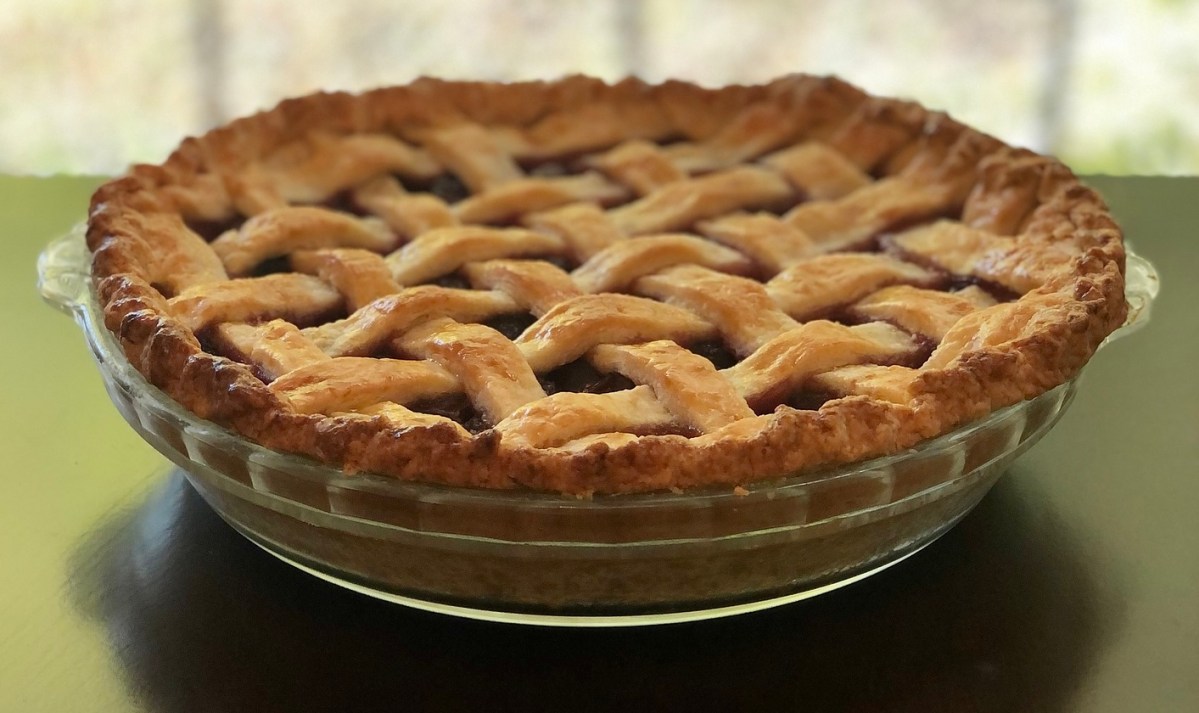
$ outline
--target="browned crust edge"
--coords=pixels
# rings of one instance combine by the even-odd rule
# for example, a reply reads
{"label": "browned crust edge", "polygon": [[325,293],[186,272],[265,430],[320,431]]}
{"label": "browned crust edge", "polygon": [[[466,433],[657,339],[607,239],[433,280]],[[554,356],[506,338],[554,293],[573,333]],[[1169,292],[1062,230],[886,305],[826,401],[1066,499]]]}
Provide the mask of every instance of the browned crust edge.
{"label": "browned crust edge", "polygon": [[912,104],[872,98],[842,80],[795,75],[764,85],[706,89],[676,80],[653,86],[631,78],[612,85],[587,77],[513,84],[450,82],[430,79],[361,94],[323,93],[286,101],[274,108],[184,141],[162,165],[135,165],[126,175],[103,185],[93,196],[87,232],[96,289],[106,322],[131,362],[150,382],[202,418],[214,421],[270,448],[305,455],[351,472],[369,471],[404,479],[491,488],[526,488],[574,493],[613,493],[743,483],[895,452],[1010,404],[1035,396],[1075,376],[1105,337],[1126,319],[1122,233],[1099,196],[1056,160],[1009,147],[941,115],[921,111],[923,136],[968,144],[982,160],[968,201],[1003,220],[1020,222],[1022,240],[1071,241],[1084,252],[1070,274],[1041,289],[1068,294],[1071,301],[1042,318],[1042,329],[1010,343],[967,353],[950,368],[922,373],[915,383],[910,405],[895,405],[857,396],[839,399],[814,412],[780,408],[763,431],[746,440],[728,439],[704,446],[678,436],[644,436],[616,449],[598,445],[581,452],[501,448],[492,431],[464,440],[450,428],[396,428],[381,419],[297,415],[289,410],[243,365],[204,352],[194,334],[171,316],[163,298],[148,282],[146,244],[139,238],[144,216],[161,210],[203,214],[204,206],[188,205],[186,188],[203,181],[231,182],[239,165],[315,129],[337,132],[380,130],[396,132],[458,116],[485,123],[528,124],[555,111],[599,100],[655,104],[683,135],[698,139],[713,132],[747,102],[771,100],[805,118],[810,136],[828,135],[849,109],[869,101],[879,122],[913,115]]}

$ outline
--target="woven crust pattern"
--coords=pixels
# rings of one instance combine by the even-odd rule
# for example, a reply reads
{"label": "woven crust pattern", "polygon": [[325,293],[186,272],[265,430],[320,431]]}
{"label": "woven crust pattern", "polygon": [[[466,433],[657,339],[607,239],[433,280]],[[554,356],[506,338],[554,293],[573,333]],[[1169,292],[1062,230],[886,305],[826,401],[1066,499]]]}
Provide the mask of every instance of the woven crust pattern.
{"label": "woven crust pattern", "polygon": [[[342,468],[463,485],[611,492],[739,483],[895,451],[1072,377],[1124,315],[1120,233],[1099,198],[1056,161],[1016,149],[910,103],[873,98],[837,80],[794,76],[763,86],[706,90],[679,83],[608,85],[583,78],[517,85],[424,82],[363,95],[316,95],[188,141],[162,166],[140,166],[96,193],[89,228],[97,286],[109,324],[142,374],[192,410],[271,447],[309,455]],[[562,370],[591,374],[586,392],[560,385]]]}

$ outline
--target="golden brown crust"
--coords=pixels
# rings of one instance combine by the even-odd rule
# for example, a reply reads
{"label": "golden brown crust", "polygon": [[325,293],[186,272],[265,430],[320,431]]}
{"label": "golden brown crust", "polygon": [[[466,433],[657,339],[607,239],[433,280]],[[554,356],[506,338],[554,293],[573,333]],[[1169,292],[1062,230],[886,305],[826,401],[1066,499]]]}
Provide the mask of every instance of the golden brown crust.
{"label": "golden brown crust", "polygon": [[[508,85],[427,80],[357,95],[338,93],[307,96],[186,141],[160,166],[140,166],[101,187],[92,199],[88,231],[97,295],[111,329],[131,362],[148,380],[189,409],[269,447],[310,456],[340,468],[464,486],[543,489],[574,493],[639,491],[741,483],[900,450],[1072,378],[1125,316],[1122,238],[1101,199],[1055,160],[1015,149],[912,104],[874,99],[839,80],[796,76],[759,86],[710,90],[677,81],[654,86],[630,79],[614,85],[583,77]],[[433,317],[475,321],[522,305],[542,317],[516,344],[534,373],[569,360],[595,346],[725,336],[748,361],[772,343],[801,337],[786,314],[770,312],[750,331],[734,329],[669,283],[674,266],[645,277],[627,259],[616,272],[585,281],[595,290],[633,281],[633,290],[674,304],[627,296],[632,311],[619,324],[589,322],[600,306],[547,263],[528,271],[503,265],[506,258],[564,253],[600,264],[619,237],[681,229],[740,209],[775,208],[814,175],[805,160],[836,166],[836,181],[807,188],[818,201],[800,204],[780,223],[797,232],[788,249],[743,250],[767,276],[800,266],[811,245],[859,241],[913,216],[950,215],[1005,242],[979,275],[1025,293],[1019,300],[971,312],[953,325],[925,367],[851,367],[860,378],[825,378],[846,394],[813,411],[783,407],[751,417],[734,402],[686,412],[700,435],[601,435],[564,448],[561,435],[506,439],[503,427],[472,435],[454,422],[367,397],[361,414],[307,392],[303,374],[332,369],[359,388],[365,362],[344,362],[395,336],[396,302],[417,303]],[[430,286],[408,287],[381,302],[351,294],[353,320],[384,326],[349,336],[342,323],[315,328],[325,360],[302,347],[300,374],[288,359],[287,328],[270,358],[291,372],[268,386],[251,367],[205,351],[194,332],[233,308],[219,300],[205,312],[179,308],[180,300],[199,300],[222,269],[244,274],[245,262],[222,266],[202,251],[184,221],[218,221],[327,197],[373,176],[376,169],[427,179],[435,163],[453,165],[488,198],[465,209],[508,217],[512,194],[525,191],[544,213],[524,219],[535,231],[505,228],[502,249],[471,243],[477,227],[456,227],[460,215],[431,197],[407,195],[384,181],[358,199],[391,206],[376,212],[421,260],[407,261],[391,277],[401,287],[461,268],[485,293]],[[639,147],[594,163],[596,169],[642,198],[606,214],[586,203],[557,208],[559,201],[615,195],[599,175],[576,184],[513,185],[515,162],[612,149],[619,142],[683,137],[700,149]],[[374,248],[381,234],[369,227],[297,259],[310,274],[281,280],[278,294],[236,307],[268,320],[302,297],[318,312],[349,293],[324,287],[338,270],[378,272],[378,264],[355,268],[348,246]],[[687,411],[687,387],[715,378],[696,362],[677,376],[662,372],[653,354],[604,349],[599,362],[658,381],[620,397],[644,406],[633,418],[645,427]],[[441,345],[444,361],[371,366],[379,398],[431,395],[478,376],[456,371],[455,343],[481,354],[493,336],[473,328]],[[540,410],[548,417],[605,408],[605,400],[562,393],[539,400],[524,372],[504,395],[483,405],[506,423]],[[873,327],[851,341],[859,354],[897,351],[901,342]],[[673,153],[684,167],[711,173],[681,178],[658,160]],[[736,224],[704,230],[737,251]],[[576,331],[581,343],[554,343],[544,336],[557,327]],[[314,164],[329,180],[298,186],[294,177]],[[580,402],[562,412],[547,407],[550,399]],[[831,147],[844,162],[820,148],[788,153],[788,146]],[[700,202],[680,187],[699,183]],[[738,272],[744,267],[718,261],[717,269]],[[256,250],[274,255],[270,236]],[[480,138],[474,126],[499,127]],[[355,152],[371,160],[339,161]],[[771,386],[804,376],[792,372]],[[865,186],[867,173],[884,179]]]}

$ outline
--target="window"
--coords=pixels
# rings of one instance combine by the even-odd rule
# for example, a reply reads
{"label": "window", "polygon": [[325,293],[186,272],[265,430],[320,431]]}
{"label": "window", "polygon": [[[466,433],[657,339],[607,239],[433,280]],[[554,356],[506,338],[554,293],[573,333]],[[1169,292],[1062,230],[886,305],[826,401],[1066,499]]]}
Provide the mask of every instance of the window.
{"label": "window", "polygon": [[267,0],[110,0],[9,0],[0,19],[0,172],[115,173],[132,161],[158,161],[183,137],[294,95],[320,89],[359,89],[404,82],[423,74],[455,78],[524,79],[583,72],[614,80],[631,72],[652,80],[679,77],[711,84],[764,81],[787,72],[835,73],[875,93],[914,98],[1013,143],[1057,154],[1081,173],[1199,173],[1199,54],[1193,47],[1199,28],[1199,3],[1192,0],[1010,0],[997,4],[967,0],[800,0],[437,0],[358,0],[320,4]]}

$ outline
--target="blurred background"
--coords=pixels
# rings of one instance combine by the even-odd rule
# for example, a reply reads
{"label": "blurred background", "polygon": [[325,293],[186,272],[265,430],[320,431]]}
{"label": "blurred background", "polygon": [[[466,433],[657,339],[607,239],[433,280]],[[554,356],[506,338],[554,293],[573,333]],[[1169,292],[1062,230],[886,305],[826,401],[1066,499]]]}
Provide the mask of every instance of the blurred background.
{"label": "blurred background", "polygon": [[653,80],[675,77],[711,84],[760,82],[789,72],[834,73],[877,94],[915,98],[1012,143],[1056,154],[1081,173],[1199,174],[1199,0],[887,0],[395,0],[348,0],[320,4],[285,0],[5,0],[0,20],[0,173],[116,173],[134,161],[160,161],[181,138],[295,95],[321,89],[359,90],[429,75],[451,78],[528,79],[582,72],[613,80],[632,73]]}

